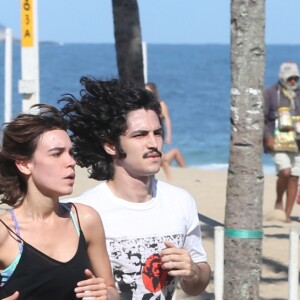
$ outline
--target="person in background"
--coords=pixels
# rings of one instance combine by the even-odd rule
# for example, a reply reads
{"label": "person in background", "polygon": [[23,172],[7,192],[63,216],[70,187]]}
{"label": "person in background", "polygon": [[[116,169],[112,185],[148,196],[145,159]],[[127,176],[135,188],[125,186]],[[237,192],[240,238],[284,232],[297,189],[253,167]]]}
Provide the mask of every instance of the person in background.
{"label": "person in background", "polygon": [[0,185],[1,203],[12,207],[0,216],[0,299],[46,299],[74,300],[86,296],[96,299],[120,299],[115,286],[107,253],[103,228],[99,214],[93,208],[80,204],[67,203],[59,204],[59,197],[72,194],[75,175],[75,164],[71,141],[68,135],[66,124],[58,109],[50,106],[41,104],[33,106],[32,113],[21,113],[12,121],[4,124],[2,143],[0,153]]}
{"label": "person in background", "polygon": [[[169,114],[167,105],[159,96],[158,90],[156,85],[152,82],[148,82],[145,86],[146,89],[153,93],[157,100],[160,104],[163,123],[164,135],[164,142],[169,145],[172,139],[172,126],[171,119]],[[180,150],[176,147],[175,147],[163,153],[162,160],[162,167],[165,173],[166,177],[169,182],[172,182],[173,178],[170,166],[173,161],[177,162],[178,166],[182,167],[186,167],[186,165],[184,157]]]}
{"label": "person in background", "polygon": [[[264,117],[265,121],[264,130],[264,143],[265,151],[271,153],[276,166],[277,173],[276,194],[275,209],[280,209],[285,211],[286,217],[286,222],[290,222],[292,209],[296,198],[298,185],[298,180],[300,173],[300,166],[299,139],[291,142],[294,142],[298,149],[289,152],[289,149],[276,149],[275,140],[275,133],[279,134],[280,118],[280,110],[288,108],[291,117],[300,116],[300,91],[298,83],[299,79],[299,70],[297,64],[294,62],[285,62],[281,64],[279,72],[279,81],[266,89],[264,92]],[[283,197],[286,192],[286,203],[284,208],[283,201]],[[292,127],[291,132],[293,137],[294,132]]]}
{"label": "person in background", "polygon": [[[61,109],[69,125],[71,139],[73,140],[75,157],[78,164],[89,169],[91,178],[103,181],[74,200],[81,203],[92,205],[101,215],[106,236],[107,247],[113,271],[117,275],[116,283],[121,293],[121,300],[130,294],[132,299],[171,299],[179,279],[182,288],[187,294],[197,295],[204,291],[210,280],[211,272],[202,243],[201,233],[195,201],[187,191],[156,179],[155,174],[159,171],[161,164],[161,152],[163,143],[160,106],[154,95],[145,89],[136,88],[133,84],[115,79],[103,81],[88,77],[82,77],[80,81],[83,87],[78,100],[69,94],[58,102],[65,103]],[[155,276],[160,278],[151,281],[149,267],[154,266],[155,259]]]}

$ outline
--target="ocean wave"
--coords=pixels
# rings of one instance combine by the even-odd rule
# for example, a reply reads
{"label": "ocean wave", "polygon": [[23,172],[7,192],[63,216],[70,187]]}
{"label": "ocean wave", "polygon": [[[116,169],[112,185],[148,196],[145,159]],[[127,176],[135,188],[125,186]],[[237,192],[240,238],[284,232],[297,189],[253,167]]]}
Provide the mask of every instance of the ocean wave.
{"label": "ocean wave", "polygon": [[210,170],[227,170],[228,168],[228,164],[222,163],[208,163],[210,164],[194,165],[190,165],[190,167],[195,168]]}

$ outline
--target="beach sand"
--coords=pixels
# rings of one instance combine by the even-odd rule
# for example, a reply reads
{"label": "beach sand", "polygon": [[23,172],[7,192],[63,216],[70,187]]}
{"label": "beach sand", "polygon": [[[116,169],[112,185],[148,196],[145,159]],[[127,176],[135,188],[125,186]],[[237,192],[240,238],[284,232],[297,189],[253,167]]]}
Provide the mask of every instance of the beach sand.
{"label": "beach sand", "polygon": [[[263,223],[264,238],[263,238],[262,269],[260,289],[260,296],[262,299],[279,300],[288,299],[288,276],[289,254],[289,233],[292,228],[300,232],[300,205],[296,203],[292,213],[292,222],[288,224],[284,222],[284,212],[274,209],[276,177],[275,175],[265,175],[263,206],[263,212],[264,216]],[[185,169],[173,168],[174,178],[174,184],[182,187],[188,190],[194,197],[197,203],[198,212],[206,217],[200,218],[204,246],[207,252],[209,262],[213,272],[214,268],[214,226],[219,226],[220,223],[224,224],[226,197],[227,171],[205,170],[187,168]],[[214,299],[213,293],[214,287],[212,280],[205,293],[200,297],[191,297],[183,299]],[[164,174],[160,171],[158,177],[164,180]],[[298,286],[298,295],[300,295],[300,291]]]}
{"label": "beach sand", "polygon": [[[262,299],[274,299],[279,300],[288,299],[288,276],[289,254],[289,233],[291,229],[295,229],[300,232],[300,205],[295,204],[292,214],[292,222],[288,224],[283,221],[283,213],[274,209],[276,175],[266,175],[265,177],[263,210],[264,214],[263,226],[264,234],[263,244],[262,271],[260,289],[260,295]],[[224,223],[226,196],[227,171],[211,170],[205,170],[193,168],[180,168],[172,167],[172,170],[174,178],[173,183],[188,190],[195,198],[200,216],[200,222],[202,230],[204,246],[207,252],[209,264],[214,272],[214,227]],[[76,180],[72,197],[79,195],[88,188],[95,186],[98,182],[89,178],[86,170],[78,167]],[[177,299],[214,299],[214,287],[212,279],[206,291],[201,297],[185,297],[179,289],[177,292]],[[160,171],[156,177],[162,180],[165,180],[164,172]],[[300,289],[297,293],[300,295]]]}

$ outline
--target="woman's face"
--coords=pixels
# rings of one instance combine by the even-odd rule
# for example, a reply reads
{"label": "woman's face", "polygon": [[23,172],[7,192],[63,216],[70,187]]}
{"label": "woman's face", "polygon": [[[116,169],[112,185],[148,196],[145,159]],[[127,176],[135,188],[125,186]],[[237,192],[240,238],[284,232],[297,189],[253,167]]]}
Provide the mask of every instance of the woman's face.
{"label": "woman's face", "polygon": [[75,171],[74,171],[76,163],[72,155],[72,145],[68,134],[64,130],[56,129],[46,132],[40,136],[37,147],[32,159],[27,163],[29,179],[28,180],[28,192],[36,190],[46,197],[55,198],[65,195],[72,194],[75,177]]}

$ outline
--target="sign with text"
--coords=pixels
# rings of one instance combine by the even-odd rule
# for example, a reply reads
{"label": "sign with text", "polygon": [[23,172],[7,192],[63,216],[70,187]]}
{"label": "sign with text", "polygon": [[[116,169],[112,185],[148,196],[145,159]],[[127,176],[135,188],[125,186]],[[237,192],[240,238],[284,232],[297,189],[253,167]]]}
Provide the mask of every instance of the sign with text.
{"label": "sign with text", "polygon": [[34,40],[33,23],[33,3],[31,3],[35,0],[21,0],[21,26],[22,24],[21,33],[21,43],[22,47],[32,47],[33,45]]}

